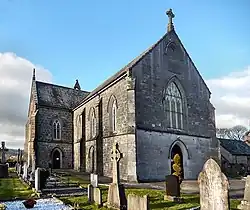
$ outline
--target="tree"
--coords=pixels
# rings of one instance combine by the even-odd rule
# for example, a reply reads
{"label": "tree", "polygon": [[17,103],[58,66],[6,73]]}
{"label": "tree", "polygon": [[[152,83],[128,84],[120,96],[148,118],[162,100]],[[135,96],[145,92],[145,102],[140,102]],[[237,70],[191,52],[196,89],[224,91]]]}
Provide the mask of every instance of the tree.
{"label": "tree", "polygon": [[216,135],[218,138],[222,138],[238,140],[243,140],[243,138],[246,132],[248,131],[247,128],[241,125],[237,125],[231,128],[217,128],[216,131]]}

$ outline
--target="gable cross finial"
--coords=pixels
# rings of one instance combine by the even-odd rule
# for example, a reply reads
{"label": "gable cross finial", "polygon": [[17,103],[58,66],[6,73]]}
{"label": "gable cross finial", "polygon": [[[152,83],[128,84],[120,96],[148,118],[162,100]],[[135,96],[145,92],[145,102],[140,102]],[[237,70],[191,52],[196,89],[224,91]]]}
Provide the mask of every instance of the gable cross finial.
{"label": "gable cross finial", "polygon": [[169,9],[166,13],[169,19],[168,28],[167,32],[168,31],[169,32],[173,30],[174,30],[173,19],[175,16],[173,12],[172,13],[172,9]]}
{"label": "gable cross finial", "polygon": [[34,67],[33,71],[33,75],[32,79],[35,80],[36,80],[36,76],[35,73],[36,71]]}

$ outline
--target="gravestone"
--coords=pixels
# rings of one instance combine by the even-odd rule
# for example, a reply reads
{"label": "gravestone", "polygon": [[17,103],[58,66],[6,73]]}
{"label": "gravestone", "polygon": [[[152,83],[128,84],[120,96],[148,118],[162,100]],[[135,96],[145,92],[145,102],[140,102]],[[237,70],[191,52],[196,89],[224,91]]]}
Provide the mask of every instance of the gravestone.
{"label": "gravestone", "polygon": [[203,167],[203,169],[200,173],[198,179],[199,186],[200,190],[200,209],[203,210],[228,210],[229,208],[229,204],[228,193],[229,185],[227,177],[221,172],[221,168],[220,167],[216,162],[216,161],[210,158],[206,162]]}
{"label": "gravestone", "polygon": [[141,196],[130,194],[128,196],[128,206],[127,210],[149,210],[149,200],[147,195]]}
{"label": "gravestone", "polygon": [[238,209],[246,210],[250,210],[250,175],[248,175],[246,179],[245,185],[244,196],[243,200],[242,200],[240,205],[238,205]]}
{"label": "gravestone", "polygon": [[94,195],[93,190],[94,188],[93,187],[90,183],[88,186],[88,202],[90,203],[94,202],[93,193]]}
{"label": "gravestone", "polygon": [[108,197],[107,201],[107,205],[109,208],[122,209],[126,209],[127,205],[127,201],[126,199],[124,186],[121,184],[120,183],[119,164],[120,159],[122,158],[122,154],[119,150],[118,147],[118,143],[115,142],[113,145],[111,153],[111,158],[113,165],[112,173],[113,179],[112,183],[109,186]]}
{"label": "gravestone", "polygon": [[17,154],[17,163],[20,163],[21,161],[21,156],[20,158],[21,152],[20,148],[19,147]]}
{"label": "gravestone", "polygon": [[7,178],[8,176],[8,164],[6,164],[6,159],[5,154],[7,150],[8,152],[8,149],[6,149],[4,140],[1,145],[1,146],[0,150],[2,155],[1,156],[0,171],[0,178]]}
{"label": "gravestone", "polygon": [[41,168],[37,168],[35,171],[35,188],[37,192],[40,192],[41,191],[40,184],[40,172]]}
{"label": "gravestone", "polygon": [[0,164],[0,178],[8,178],[8,165],[6,164]]}
{"label": "gravestone", "polygon": [[96,174],[91,173],[90,176],[90,182],[93,187],[96,188],[98,187],[98,175]]}
{"label": "gravestone", "polygon": [[24,163],[23,170],[23,176],[22,176],[24,180],[27,180],[28,176],[28,167],[27,163]]}
{"label": "gravestone", "polygon": [[1,156],[1,163],[4,164],[6,163],[6,156],[5,156],[7,151],[9,150],[5,147],[5,142],[3,141],[1,142],[1,146],[0,150],[2,155]]}
{"label": "gravestone", "polygon": [[181,202],[183,200],[180,197],[180,187],[179,178],[177,176],[173,175],[170,175],[166,176],[166,195],[164,196],[164,200],[169,200],[177,202]]}
{"label": "gravestone", "polygon": [[98,205],[99,207],[102,206],[102,197],[101,190],[98,188],[93,188],[93,197],[94,203]]}

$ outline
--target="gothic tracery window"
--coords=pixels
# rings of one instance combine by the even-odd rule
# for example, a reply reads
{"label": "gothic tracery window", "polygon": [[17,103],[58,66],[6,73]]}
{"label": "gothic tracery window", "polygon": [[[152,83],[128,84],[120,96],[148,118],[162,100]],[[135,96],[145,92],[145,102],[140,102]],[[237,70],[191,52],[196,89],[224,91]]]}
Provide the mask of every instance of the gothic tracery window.
{"label": "gothic tracery window", "polygon": [[164,99],[165,105],[165,110],[167,113],[169,123],[168,121],[168,123],[170,128],[179,129],[183,129],[183,123],[184,113],[183,109],[184,107],[184,103],[183,98],[180,91],[177,86],[174,82],[171,82],[166,89],[165,94],[165,101]]}
{"label": "gothic tracery window", "polygon": [[58,140],[62,139],[61,138],[61,126],[59,121],[57,120],[56,119],[53,123],[53,139]]}

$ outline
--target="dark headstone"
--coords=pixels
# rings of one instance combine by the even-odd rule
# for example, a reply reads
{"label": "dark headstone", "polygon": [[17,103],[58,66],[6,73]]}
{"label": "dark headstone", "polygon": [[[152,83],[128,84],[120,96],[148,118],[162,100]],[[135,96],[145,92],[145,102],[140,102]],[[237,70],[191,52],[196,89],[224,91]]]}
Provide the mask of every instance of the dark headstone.
{"label": "dark headstone", "polygon": [[174,175],[170,175],[166,176],[166,195],[169,196],[180,197],[180,186],[178,177]]}
{"label": "dark headstone", "polygon": [[0,164],[0,178],[7,178],[8,176],[8,165],[6,164]]}

